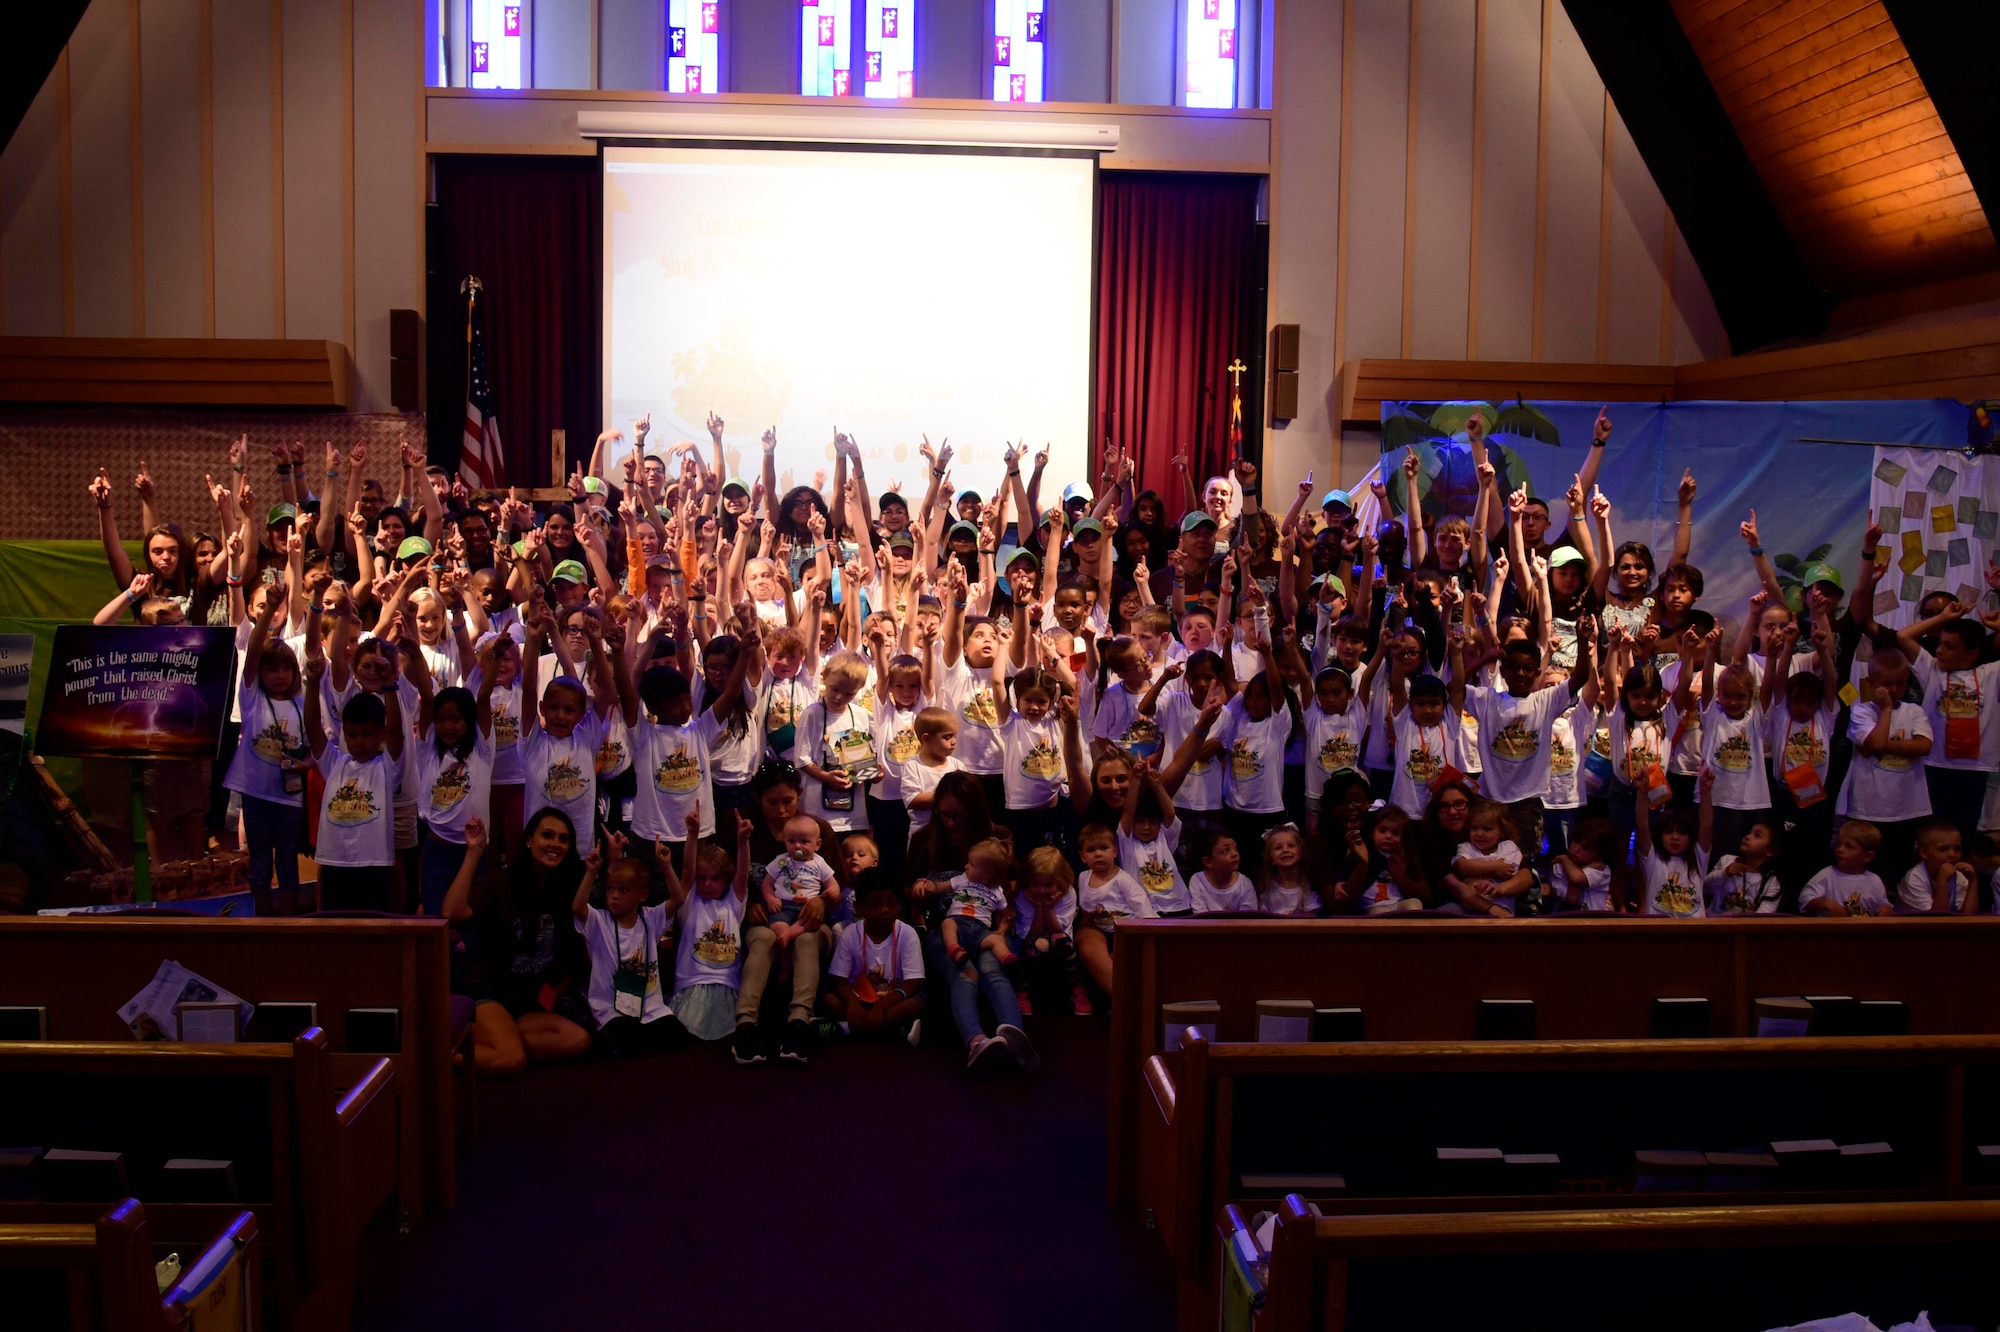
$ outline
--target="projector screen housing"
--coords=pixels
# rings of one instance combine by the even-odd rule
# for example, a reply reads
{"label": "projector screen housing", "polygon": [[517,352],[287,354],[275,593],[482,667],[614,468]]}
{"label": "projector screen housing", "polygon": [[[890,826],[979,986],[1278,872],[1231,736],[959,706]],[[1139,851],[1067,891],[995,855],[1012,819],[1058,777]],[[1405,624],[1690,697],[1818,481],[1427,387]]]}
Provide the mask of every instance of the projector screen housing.
{"label": "projector screen housing", "polygon": [[746,141],[778,143],[845,143],[984,148],[1030,148],[1113,153],[1119,145],[1119,128],[1114,124],[1034,120],[1023,117],[968,119],[920,119],[915,117],[832,113],[721,113],[703,110],[635,112],[582,111],[577,114],[580,137],[604,140]]}
{"label": "projector screen housing", "polygon": [[725,470],[753,482],[761,466],[760,436],[775,424],[779,491],[832,473],[834,428],[854,436],[863,451],[872,498],[900,480],[914,512],[930,478],[918,448],[923,439],[953,447],[952,484],[992,499],[1008,440],[1050,450],[1043,502],[1087,475],[1093,326],[1096,172],[1094,154],[877,149],[850,144],[805,148],[603,145],[605,420],[628,435],[609,462],[621,459],[634,418],[651,413],[653,451],[690,439],[711,456],[703,423],[711,410],[725,419]]}

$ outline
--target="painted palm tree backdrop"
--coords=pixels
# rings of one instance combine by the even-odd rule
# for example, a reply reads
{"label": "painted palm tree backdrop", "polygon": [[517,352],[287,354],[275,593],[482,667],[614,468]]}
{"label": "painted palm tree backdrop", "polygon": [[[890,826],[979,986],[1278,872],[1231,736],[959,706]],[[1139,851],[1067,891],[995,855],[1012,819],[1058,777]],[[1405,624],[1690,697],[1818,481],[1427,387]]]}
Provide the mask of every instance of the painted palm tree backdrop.
{"label": "painted palm tree backdrop", "polygon": [[[1694,402],[1612,404],[1607,411],[1613,428],[1596,480],[1612,504],[1612,539],[1646,542],[1662,565],[1671,554],[1682,473],[1691,469],[1697,482],[1691,560],[1706,576],[1702,607],[1736,621],[1758,583],[1738,526],[1756,507],[1761,537],[1789,601],[1800,595],[1800,573],[1808,564],[1829,563],[1851,587],[1868,518],[1875,443],[1962,451],[1972,413],[1961,403],[1927,400],[1773,403]],[[1567,525],[1563,494],[1586,464],[1599,402],[1382,402],[1382,467],[1391,514],[1400,517],[1405,502],[1398,468],[1405,448],[1419,455],[1418,502],[1427,522],[1475,513],[1477,462],[1483,455],[1508,489],[1526,485],[1530,495],[1550,501],[1553,533]]]}

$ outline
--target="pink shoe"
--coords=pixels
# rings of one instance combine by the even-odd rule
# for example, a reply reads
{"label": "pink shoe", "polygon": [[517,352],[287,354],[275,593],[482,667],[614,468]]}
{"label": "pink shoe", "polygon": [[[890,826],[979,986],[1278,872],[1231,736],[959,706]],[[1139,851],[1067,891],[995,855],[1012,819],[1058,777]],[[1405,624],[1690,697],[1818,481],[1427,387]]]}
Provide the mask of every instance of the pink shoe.
{"label": "pink shoe", "polygon": [[1033,1011],[1029,995],[1025,990],[1016,990],[1017,1008],[1023,1016],[1031,1016]]}
{"label": "pink shoe", "polygon": [[1093,1016],[1094,1009],[1087,989],[1081,985],[1075,986],[1072,993],[1073,1005],[1073,1012],[1079,1016]]}

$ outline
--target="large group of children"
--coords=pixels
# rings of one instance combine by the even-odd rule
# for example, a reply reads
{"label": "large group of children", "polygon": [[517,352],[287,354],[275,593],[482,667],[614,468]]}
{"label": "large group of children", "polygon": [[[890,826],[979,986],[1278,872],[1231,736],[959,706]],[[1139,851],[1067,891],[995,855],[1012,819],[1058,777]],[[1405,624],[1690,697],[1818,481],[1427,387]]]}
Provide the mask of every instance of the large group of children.
{"label": "large group of children", "polygon": [[[1119,920],[1220,912],[1302,917],[1420,912],[1463,915],[1976,912],[1995,898],[1981,834],[1999,824],[2000,715],[1990,634],[2000,620],[1937,594],[1900,630],[1874,621],[1880,531],[1870,526],[1852,588],[1833,567],[1809,565],[1786,596],[1749,513],[1740,530],[1761,587],[1745,607],[1710,612],[1690,547],[1696,479],[1682,478],[1676,544],[1661,565],[1643,543],[1614,540],[1611,505],[1594,482],[1612,427],[1603,413],[1556,535],[1548,500],[1499,485],[1476,414],[1468,426],[1479,485],[1471,516],[1424,513],[1416,454],[1386,456],[1369,504],[1305,480],[1275,513],[1247,459],[1198,488],[1186,457],[1171,460],[1178,495],[1136,489],[1134,458],[1105,456],[1098,485],[1043,496],[1045,456],[1009,446],[992,492],[954,488],[951,447],[922,444],[922,491],[871,493],[860,447],[837,434],[835,474],[780,492],[769,431],[758,480],[726,476],[722,421],[710,418],[712,458],[693,442],[650,450],[642,419],[614,485],[609,431],[561,504],[472,491],[405,445],[394,499],[330,444],[316,493],[302,445],[274,449],[278,498],[259,508],[246,440],[231,447],[211,535],[161,520],[142,464],[143,569],[129,565],[102,470],[90,486],[119,592],[98,620],[237,626],[240,718],[217,765],[161,764],[146,773],[154,856],[201,855],[212,836],[244,841],[260,910],[407,909],[463,925],[461,990],[475,1000],[481,1067],[726,1038],[739,1062],[797,1061],[833,1033],[920,1039],[928,979],[944,990],[969,1063],[1038,1061],[1022,1022],[1039,1004],[1088,1013],[1108,992]],[[315,904],[297,880],[304,849],[319,865]],[[771,980],[790,991],[782,1021],[764,1012]]]}

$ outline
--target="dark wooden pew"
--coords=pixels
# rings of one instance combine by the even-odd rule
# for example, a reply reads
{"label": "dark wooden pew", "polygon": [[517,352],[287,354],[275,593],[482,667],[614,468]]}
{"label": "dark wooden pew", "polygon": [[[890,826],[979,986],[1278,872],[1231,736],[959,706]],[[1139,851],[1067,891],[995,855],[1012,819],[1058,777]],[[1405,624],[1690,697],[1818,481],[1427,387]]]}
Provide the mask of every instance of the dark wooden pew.
{"label": "dark wooden pew", "polygon": [[[281,1326],[313,1332],[345,1332],[350,1320],[356,1245],[362,1227],[383,1208],[396,1187],[394,1068],[388,1057],[331,1054],[326,1034],[315,1027],[289,1045],[59,1042],[0,1043],[0,1142],[124,1153],[132,1193],[163,1192],[161,1163],[173,1156],[233,1161],[238,1198],[229,1202],[153,1202],[148,1213],[153,1242],[183,1247],[207,1242],[246,1208],[256,1216]],[[105,1207],[102,1201],[55,1201],[39,1197],[0,1199],[0,1225],[87,1224]]]}
{"label": "dark wooden pew", "polygon": [[1827,993],[1903,1002],[1911,1035],[2000,1033],[2000,1009],[1990,1002],[1990,977],[2000,973],[2000,917],[1874,919],[1862,921],[1754,918],[1672,921],[1619,918],[1537,919],[1156,920],[1120,926],[1110,1048],[1108,1196],[1115,1205],[1130,1204],[1137,1195],[1138,1124],[1145,1099],[1145,1062],[1162,1047],[1161,1006],[1171,1001],[1216,1000],[1221,1006],[1218,1040],[1254,1041],[1258,999],[1297,999],[1362,1009],[1369,1041],[1470,1041],[1476,1037],[1480,999],[1533,999],[1543,1040],[1644,1038],[1651,1035],[1655,997],[1708,997],[1717,1037],[1751,1035],[1753,1003],[1760,997]]}
{"label": "dark wooden pew", "polygon": [[[89,1224],[0,1224],[0,1273],[14,1274],[40,1269],[59,1269],[65,1274],[69,1327],[107,1332],[173,1332],[190,1324],[196,1302],[223,1303],[218,1298],[240,1293],[242,1320],[229,1325],[253,1332],[263,1325],[257,1303],[258,1230],[253,1213],[240,1213],[182,1272],[212,1277],[199,1292],[185,1279],[162,1296],[157,1289],[152,1235],[143,1205],[129,1197]],[[9,1303],[9,1320],[29,1316],[19,1305]]]}
{"label": "dark wooden pew", "polygon": [[[1656,1318],[1636,1323],[1629,1315],[1665,1287],[1702,1287],[1707,1259],[1671,1261],[1665,1255],[1695,1251],[1718,1254],[1747,1249],[1796,1250],[1802,1265],[1781,1268],[1770,1281],[1801,1320],[1850,1307],[1838,1302],[1830,1309],[1813,1268],[1802,1264],[1855,1251],[1856,1267],[1893,1258],[1964,1262],[1967,1249],[2000,1238],[2000,1201],[1964,1201],[1450,1213],[1319,1217],[1295,1194],[1284,1199],[1263,1275],[1266,1293],[1253,1324],[1261,1332],[1347,1332],[1355,1299],[1355,1270],[1376,1261],[1428,1259],[1432,1274],[1459,1272],[1463,1265],[1437,1265],[1435,1259],[1486,1255],[1522,1256],[1522,1261],[1553,1260],[1547,1279],[1534,1293],[1537,1304],[1561,1302],[1570,1292],[1563,1278],[1616,1254],[1657,1254],[1654,1283],[1636,1282],[1622,1291],[1623,1308],[1600,1308],[1584,1315],[1596,1326],[1656,1326]],[[1714,1326],[1742,1324],[1722,1317],[1742,1288],[1712,1288]],[[1220,1224],[1225,1238],[1241,1245],[1247,1228],[1240,1212],[1232,1208]],[[1519,1325],[1521,1310],[1489,1308],[1495,1325]],[[1953,1246],[1954,1259],[1945,1259],[1941,1246]],[[1977,1269],[1957,1275],[1983,1280]],[[1770,1326],[1767,1316],[1746,1326]]]}
{"label": "dark wooden pew", "polygon": [[313,1001],[333,1052],[348,1052],[347,1011],[356,1008],[396,1008],[401,1012],[400,1048],[390,1054],[396,1068],[399,1221],[408,1228],[430,1207],[449,1208],[455,1203],[455,1121],[447,927],[441,921],[415,918],[297,919],[151,919],[134,916],[0,918],[0,1005],[44,1005],[50,1039],[70,1041],[132,1041],[117,1011],[152,978],[162,960],[172,959],[250,1002]]}
{"label": "dark wooden pew", "polygon": [[[1622,1173],[1636,1150],[1693,1148],[1721,1152],[1775,1139],[1832,1138],[1894,1145],[1895,1178],[1831,1180],[1791,1192],[1776,1178],[1755,1196],[1765,1203],[1881,1202],[2000,1197],[2000,1191],[1967,1178],[1967,1141],[2000,1141],[2000,1036],[1433,1043],[1213,1044],[1191,1031],[1177,1054],[1149,1057],[1140,1129],[1139,1207],[1164,1240],[1177,1271],[1186,1327],[1211,1323],[1216,1292],[1207,1286],[1217,1268],[1211,1229],[1224,1204],[1271,1207],[1294,1190],[1325,1212],[1350,1214],[1738,1204],[1745,1192],[1701,1192],[1698,1178],[1688,1188],[1630,1193]],[[1561,1153],[1568,1169],[1523,1168],[1525,1186],[1488,1179],[1489,1191],[1457,1194],[1423,1157],[1440,1145]],[[1283,1173],[1343,1176],[1345,1187],[1257,1187],[1258,1176]],[[1559,1107],[1593,1108],[1559,1129],[1547,1123]],[[1581,1173],[1589,1193],[1562,1187]]]}

